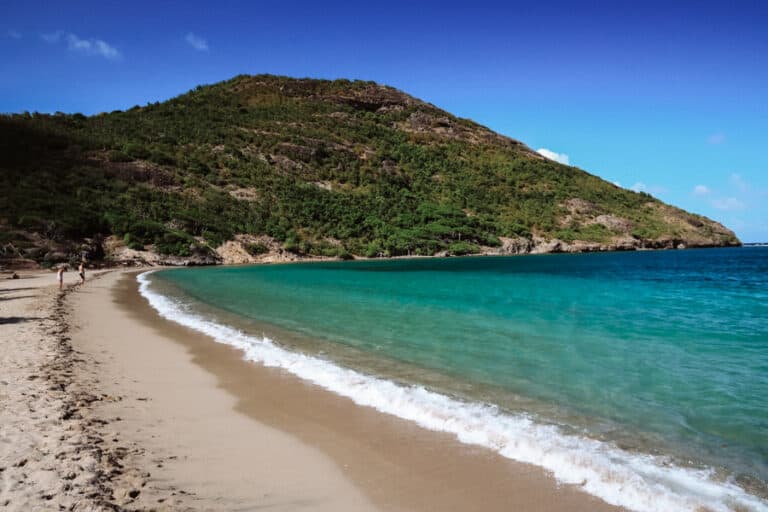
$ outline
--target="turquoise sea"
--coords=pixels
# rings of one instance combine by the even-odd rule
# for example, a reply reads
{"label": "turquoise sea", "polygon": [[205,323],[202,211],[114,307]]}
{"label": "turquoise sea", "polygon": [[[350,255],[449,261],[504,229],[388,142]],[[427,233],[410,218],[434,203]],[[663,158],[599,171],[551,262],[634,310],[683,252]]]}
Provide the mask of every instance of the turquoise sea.
{"label": "turquoise sea", "polygon": [[608,502],[639,510],[768,510],[768,248],[751,248],[648,252],[336,262],[165,270],[141,276],[143,294],[161,314],[243,349],[244,356],[264,365],[278,366],[360,403],[419,423],[426,428],[453,432],[460,441],[487,446],[510,458],[544,466],[563,482],[576,483]]}

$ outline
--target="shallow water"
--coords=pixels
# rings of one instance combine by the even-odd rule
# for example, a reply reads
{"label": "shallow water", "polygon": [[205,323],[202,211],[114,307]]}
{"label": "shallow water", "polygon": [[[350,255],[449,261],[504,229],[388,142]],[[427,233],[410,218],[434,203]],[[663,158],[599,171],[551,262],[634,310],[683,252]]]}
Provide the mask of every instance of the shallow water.
{"label": "shallow water", "polygon": [[[702,503],[715,510],[768,508],[764,500],[768,471],[768,248],[748,248],[661,252],[371,261],[171,270],[153,274],[144,284],[144,294],[163,292],[166,303],[153,305],[170,317],[202,329],[224,328],[212,333],[218,340],[242,347],[248,358],[282,367],[337,392],[362,393],[356,400],[439,430],[453,431],[462,441],[485,445],[510,457],[543,465],[564,481],[584,483],[586,489],[609,501],[638,510],[691,510]],[[345,368],[357,371],[354,376],[343,374]],[[608,480],[622,478],[619,488]]]}

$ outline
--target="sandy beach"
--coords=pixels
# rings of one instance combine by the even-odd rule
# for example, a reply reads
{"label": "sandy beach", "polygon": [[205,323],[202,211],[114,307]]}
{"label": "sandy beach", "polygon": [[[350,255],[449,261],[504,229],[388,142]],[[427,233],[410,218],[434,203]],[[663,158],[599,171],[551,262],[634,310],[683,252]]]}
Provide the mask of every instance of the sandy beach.
{"label": "sandy beach", "polygon": [[362,407],[276,369],[263,368],[243,360],[238,351],[158,316],[138,293],[134,272],[112,271],[97,277],[90,273],[86,286],[73,286],[75,276],[70,273],[66,292],[58,293],[52,272],[0,282],[0,327],[3,346],[0,361],[0,506],[12,510],[351,510],[463,510],[590,511],[616,510],[573,486],[561,486],[540,468],[512,462],[484,449],[463,445],[449,435],[426,431],[406,421]]}

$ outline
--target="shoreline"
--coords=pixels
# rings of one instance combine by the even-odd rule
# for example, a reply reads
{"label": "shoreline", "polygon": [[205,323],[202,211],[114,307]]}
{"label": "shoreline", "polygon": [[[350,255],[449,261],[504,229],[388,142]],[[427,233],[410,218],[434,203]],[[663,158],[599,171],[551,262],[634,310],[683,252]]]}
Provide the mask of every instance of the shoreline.
{"label": "shoreline", "polygon": [[[32,356],[40,350],[28,344],[42,327],[54,333],[45,346],[57,349],[45,355],[58,365],[50,380],[32,379],[22,373],[12,384],[26,382],[39,385],[36,393],[52,403],[45,423],[17,428],[31,417],[23,390],[14,402],[17,422],[2,424],[2,439],[15,439],[33,431],[35,443],[15,443],[16,452],[0,452],[0,503],[10,510],[61,508],[76,510],[227,510],[236,508],[271,507],[281,510],[548,510],[601,511],[618,510],[572,486],[560,485],[541,468],[511,461],[482,448],[463,445],[449,435],[428,431],[406,421],[363,407],[278,370],[247,363],[239,351],[158,316],[138,293],[134,271],[109,271],[98,277],[91,273],[84,287],[69,286],[64,294],[56,291],[53,274],[43,273],[30,280],[5,280],[2,289],[35,281],[36,299],[24,306],[22,298],[14,303],[50,315],[61,305],[60,315],[24,324],[25,332],[15,332],[14,340]],[[23,474],[33,475],[23,487],[12,481]],[[40,438],[51,446],[40,451]]]}
{"label": "shoreline", "polygon": [[85,286],[79,286],[74,272],[65,276],[65,290],[58,292],[53,272],[33,272],[13,280],[0,280],[0,330],[8,340],[0,357],[0,468],[0,507],[17,510],[61,508],[71,510],[224,510],[261,507],[283,510],[467,510],[596,511],[623,510],[585,492],[580,485],[558,483],[544,468],[508,459],[490,449],[461,443],[453,434],[424,429],[411,421],[366,407],[283,370],[246,360],[241,350],[161,316],[140,293],[136,275],[151,268],[90,272]]}
{"label": "shoreline", "polygon": [[[420,426],[436,435],[447,435],[452,440],[492,451],[519,463],[530,463],[556,476],[562,485],[575,487],[616,505],[641,510],[763,510],[762,494],[736,484],[719,473],[715,477],[716,466],[701,465],[683,455],[676,461],[670,457],[671,451],[659,451],[657,445],[634,450],[620,438],[616,444],[600,437],[562,435],[549,429],[548,425],[529,425],[527,421],[518,422],[514,416],[498,415],[470,399],[467,408],[462,400],[453,401],[449,390],[447,395],[410,387],[408,378],[401,382],[394,374],[394,382],[373,369],[368,373],[352,369],[358,367],[356,359],[331,359],[308,357],[300,347],[298,351],[283,347],[279,340],[290,340],[290,333],[270,332],[268,326],[252,325],[224,312],[219,317],[214,306],[187,311],[185,295],[180,293],[180,302],[169,301],[142,276],[141,294],[151,303],[154,310],[174,324],[186,326],[198,333],[202,333],[221,344],[236,348],[237,353],[257,366],[277,367],[312,385],[328,390],[337,397],[344,397],[360,405]],[[322,304],[304,305],[309,308],[322,310]],[[409,382],[426,382],[419,378]]]}
{"label": "shoreline", "polygon": [[[147,258],[122,259],[114,260],[95,260],[91,262],[92,267],[86,268],[91,272],[107,270],[128,271],[137,271],[141,269],[154,269],[196,267],[236,267],[241,266],[360,261],[384,261],[406,259],[446,259],[480,257],[505,257],[555,255],[569,255],[660,252],[675,251],[733,249],[768,246],[768,243],[741,243],[739,244],[705,245],[693,245],[682,247],[635,247],[627,248],[620,246],[608,248],[581,248],[574,250],[552,250],[517,252],[504,252],[493,248],[475,253],[461,254],[404,255],[373,257],[354,255],[348,258],[321,256],[293,253],[287,258],[284,253],[270,252],[258,257],[254,257],[247,261],[231,261],[225,258],[213,263],[201,263],[193,258],[179,257],[170,257],[174,261],[163,260],[161,255],[148,250],[140,253],[151,257]],[[46,268],[42,267],[38,261],[24,258],[12,258],[0,261],[0,270],[9,273],[16,271],[47,272]],[[66,261],[53,264],[52,268],[62,265],[71,267]]]}
{"label": "shoreline", "polygon": [[[114,291],[115,298],[134,318],[186,349],[195,364],[216,376],[218,386],[237,399],[235,410],[258,422],[288,433],[307,445],[317,448],[344,470],[346,477],[372,501],[378,510],[467,510],[479,507],[485,510],[507,510],[511,507],[526,510],[619,510],[573,486],[559,484],[541,468],[512,461],[483,448],[462,444],[450,434],[426,430],[409,421],[356,405],[350,400],[327,391],[276,368],[268,368],[245,360],[240,350],[216,342],[207,336],[160,317],[139,294],[137,280],[123,278]],[[268,394],[254,393],[254,389],[268,389]]]}

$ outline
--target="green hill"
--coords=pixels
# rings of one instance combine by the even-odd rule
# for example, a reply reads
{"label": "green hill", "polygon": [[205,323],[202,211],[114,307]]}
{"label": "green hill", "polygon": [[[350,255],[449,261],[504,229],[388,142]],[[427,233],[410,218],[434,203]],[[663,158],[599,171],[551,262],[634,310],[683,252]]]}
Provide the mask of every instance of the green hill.
{"label": "green hill", "polygon": [[234,241],[237,250],[255,257],[265,252],[346,257],[350,255],[376,256],[567,251],[739,245],[737,237],[718,223],[665,204],[647,194],[627,191],[581,170],[545,159],[518,141],[500,135],[469,120],[459,118],[390,87],[364,81],[297,79],[265,75],[243,76],[194,90],[168,101],[94,116],[25,114],[0,116],[0,256],[52,262],[75,258],[85,249],[95,259],[122,247],[212,261],[210,256],[227,241]]}

